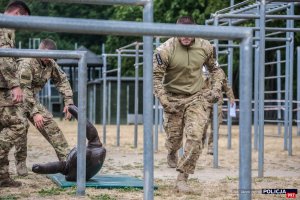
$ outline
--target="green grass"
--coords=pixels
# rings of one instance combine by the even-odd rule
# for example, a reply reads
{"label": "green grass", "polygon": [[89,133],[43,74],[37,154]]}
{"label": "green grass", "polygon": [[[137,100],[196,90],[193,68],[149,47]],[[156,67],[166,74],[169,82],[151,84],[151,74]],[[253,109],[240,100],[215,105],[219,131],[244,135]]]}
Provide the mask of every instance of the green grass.
{"label": "green grass", "polygon": [[49,196],[58,195],[62,193],[60,192],[66,191],[64,189],[55,187],[54,187],[47,189],[43,189],[39,191],[38,192],[40,196]]}
{"label": "green grass", "polygon": [[12,195],[6,195],[8,196],[4,196],[0,197],[0,200],[15,200],[19,199],[19,197]]}
{"label": "green grass", "polygon": [[112,197],[107,194],[99,194],[101,195],[94,196],[90,196],[91,200],[116,200],[116,198]]}
{"label": "green grass", "polygon": [[129,187],[126,187],[118,189],[118,191],[123,192],[131,192],[140,191],[143,189],[141,188],[137,188]]}

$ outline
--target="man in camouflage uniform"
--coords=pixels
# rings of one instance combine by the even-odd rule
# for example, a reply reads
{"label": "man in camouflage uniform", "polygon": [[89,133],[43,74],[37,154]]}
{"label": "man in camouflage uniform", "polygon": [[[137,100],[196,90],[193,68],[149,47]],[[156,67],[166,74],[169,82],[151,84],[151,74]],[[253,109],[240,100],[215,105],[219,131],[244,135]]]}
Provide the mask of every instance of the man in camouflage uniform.
{"label": "man in camouflage uniform", "polygon": [[[220,97],[220,93],[222,86],[222,82],[219,78],[222,72],[213,57],[213,47],[208,41],[200,38],[180,37],[174,37],[169,39],[156,49],[153,58],[153,71],[154,93],[159,100],[164,109],[164,126],[167,136],[165,145],[168,151],[167,159],[169,167],[176,168],[179,172],[175,186],[176,191],[181,192],[192,192],[187,183],[188,175],[194,173],[197,161],[203,148],[206,136],[204,130],[209,119],[209,115],[211,110],[211,102],[216,102]],[[202,90],[203,85],[202,70],[202,65],[206,65],[212,76],[213,83],[212,90]],[[194,24],[193,18],[186,16],[177,19],[177,24]],[[178,151],[183,143],[183,135],[187,136],[184,149],[184,153],[178,163]]]}
{"label": "man in camouflage uniform", "polygon": [[[73,93],[66,75],[52,58],[24,58],[19,61],[18,64],[20,72],[20,80],[21,86],[24,92],[25,102],[25,113],[31,122],[53,147],[59,160],[64,161],[69,151],[67,142],[62,132],[53,118],[52,114],[37,100],[36,96],[41,90],[47,82],[48,80],[52,80],[58,90],[63,95],[65,104],[64,111],[68,120],[71,116],[66,107],[73,104]],[[24,134],[22,140],[16,144],[16,149],[15,156],[16,160],[22,161],[25,167],[20,171],[23,176],[27,175],[26,161],[27,153],[27,134]],[[54,41],[49,39],[45,39],[40,43],[39,49],[44,50],[52,50],[56,49],[56,45]]]}
{"label": "man in camouflage uniform", "polygon": [[[14,58],[6,57],[0,57],[0,187],[17,187],[21,186],[21,182],[15,181],[9,177],[9,165],[8,154],[10,150],[16,142],[18,142],[22,139],[21,137],[24,133],[28,125],[27,121],[24,115],[22,115],[22,111],[23,93],[20,87],[20,83],[18,77],[17,64]],[[10,15],[14,16],[25,15],[29,15],[30,11],[28,7],[24,2],[20,1],[12,1],[7,7],[5,11],[4,15]],[[0,48],[14,48],[15,42],[15,31],[11,29],[0,28]]]}
{"label": "man in camouflage uniform", "polygon": [[[234,94],[226,76],[223,70],[222,76],[220,76],[222,79],[223,84],[222,88],[222,92],[226,92],[225,93],[230,102],[231,107],[235,103],[235,99]],[[210,115],[210,122],[207,128],[208,134],[208,149],[207,154],[213,155],[213,110],[212,108]],[[204,82],[205,83],[203,89],[212,89],[211,77],[210,76],[209,72],[205,69],[203,74]],[[220,126],[220,125],[222,122],[223,118],[222,113],[223,95],[221,95],[221,97],[218,102],[218,130]],[[210,106],[213,107],[213,105]]]}

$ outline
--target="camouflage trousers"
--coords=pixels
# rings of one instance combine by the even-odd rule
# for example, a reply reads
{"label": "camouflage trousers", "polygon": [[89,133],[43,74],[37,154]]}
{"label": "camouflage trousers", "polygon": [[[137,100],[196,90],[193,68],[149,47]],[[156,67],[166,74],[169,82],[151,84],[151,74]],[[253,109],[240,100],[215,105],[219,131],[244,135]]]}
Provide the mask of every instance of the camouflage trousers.
{"label": "camouflage trousers", "polygon": [[[210,119],[208,125],[208,127],[206,128],[208,139],[208,147],[212,147],[213,143],[213,130],[214,132],[213,124],[214,120],[213,119],[213,110],[212,108],[210,115]],[[222,110],[222,105],[218,105],[218,129],[220,128],[220,124],[221,124],[223,119]]]}
{"label": "camouflage trousers", "polygon": [[[37,106],[39,113],[40,114],[44,117],[44,128],[38,131],[44,136],[44,137],[52,146],[54,149],[59,160],[61,161],[65,160],[67,155],[69,151],[69,147],[67,142],[62,132],[55,121],[54,122],[53,115],[41,104],[39,103],[35,106]],[[27,156],[27,135],[28,129],[26,129],[26,134],[24,134],[22,140],[17,141],[15,144],[16,151],[15,152],[15,159],[19,161],[25,161]],[[30,121],[34,126],[34,122],[33,117],[30,117],[27,111],[27,116]]]}
{"label": "camouflage trousers", "polygon": [[8,102],[12,102],[10,95],[10,90],[0,89],[0,146],[0,180],[4,179],[9,177],[9,164],[8,155],[14,144],[21,141],[26,133],[26,130],[29,126],[26,118],[22,111],[23,111],[23,107],[20,105],[8,106],[4,106],[3,107],[4,103],[8,104]]}
{"label": "camouflage trousers", "polygon": [[180,95],[169,93],[167,93],[168,99],[170,103],[174,103],[178,105],[178,112],[174,113],[169,113],[164,111],[164,128],[167,134],[166,141],[165,145],[168,151],[176,151],[180,149],[183,143],[183,136],[185,136],[186,140],[184,148],[184,154],[180,159],[177,166],[177,171],[184,172],[184,173],[193,174],[196,166],[196,163],[202,151],[206,137],[205,132],[205,128],[207,124],[211,110],[210,105],[200,92],[193,95]]}

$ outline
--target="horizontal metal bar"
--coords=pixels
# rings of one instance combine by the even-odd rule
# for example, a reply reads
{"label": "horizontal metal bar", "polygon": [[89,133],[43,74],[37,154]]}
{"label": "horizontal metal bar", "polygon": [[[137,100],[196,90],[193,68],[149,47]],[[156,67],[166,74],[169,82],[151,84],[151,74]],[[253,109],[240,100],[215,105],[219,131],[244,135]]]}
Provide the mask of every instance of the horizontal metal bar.
{"label": "horizontal metal bar", "polygon": [[265,51],[270,51],[279,49],[286,48],[286,45],[281,45],[283,46],[279,46],[267,48],[266,47]]}
{"label": "horizontal metal bar", "polygon": [[[122,53],[122,52],[131,53],[135,53],[137,50],[133,49],[120,49],[122,50],[118,50]],[[138,51],[139,53],[143,53],[143,50],[138,50]]]}
{"label": "horizontal metal bar", "polygon": [[227,64],[219,64],[220,67],[227,67],[229,65]]}
{"label": "horizontal metal bar", "polygon": [[159,23],[134,22],[122,21],[100,20],[67,18],[51,17],[23,16],[14,16],[2,15],[0,19],[0,27],[11,28],[40,31],[68,32],[86,34],[99,34],[118,35],[155,36],[161,35],[170,36],[186,36],[210,38],[227,39],[242,39],[247,37],[251,37],[252,33],[251,29],[244,27],[228,27],[212,26],[190,25],[171,24]]}
{"label": "horizontal metal bar", "polygon": [[281,90],[279,91],[266,91],[263,93],[267,94],[271,94],[280,92],[281,93],[285,93],[285,90]]}
{"label": "horizontal metal bar", "polygon": [[[280,41],[284,42],[292,40],[289,38],[279,38],[271,37],[267,37],[266,36],[265,41],[275,41],[282,42]],[[254,37],[253,40],[260,40],[260,38],[256,37]]]}
{"label": "horizontal metal bar", "polygon": [[[216,14],[218,15],[213,15],[213,17],[217,17],[219,19],[225,18],[234,19],[259,19],[260,17],[259,15],[253,14]],[[286,19],[295,20],[300,20],[300,16],[298,15],[266,15],[266,19],[281,19],[288,20]]]}
{"label": "horizontal metal bar", "polygon": [[134,47],[140,43],[136,41],[137,42],[134,42],[125,46],[118,48],[118,50],[122,50],[126,49],[130,47]]}
{"label": "horizontal metal bar", "polygon": [[265,65],[271,65],[279,63],[284,63],[287,61],[285,60],[280,60],[280,61],[266,62]]}
{"label": "horizontal metal bar", "polygon": [[115,72],[119,70],[117,69],[113,69],[111,70],[103,71],[102,74],[107,73],[105,74]]}
{"label": "horizontal metal bar", "polygon": [[235,7],[241,6],[247,4],[247,3],[253,1],[251,0],[248,0],[244,1],[240,3],[238,3],[234,5],[220,10],[216,12],[216,14],[227,11],[231,10],[233,8],[237,8]]}
{"label": "horizontal metal bar", "polygon": [[[120,54],[122,58],[123,57],[136,57],[136,55],[134,54]],[[118,54],[103,54],[103,56],[110,57],[118,57]],[[141,57],[144,55],[139,55],[137,56]]]}
{"label": "horizontal metal bar", "polygon": [[0,57],[34,57],[41,58],[45,57],[50,58],[59,58],[76,59],[80,59],[85,52],[86,54],[86,51],[77,51],[57,50],[48,50],[28,49],[20,49],[4,48],[0,48]]}
{"label": "horizontal metal bar", "polygon": [[272,123],[284,122],[284,120],[264,120],[264,122],[274,122]]}
{"label": "horizontal metal bar", "polygon": [[274,32],[264,35],[267,37],[280,34],[284,34],[283,33],[282,31],[277,31],[279,32]]}
{"label": "horizontal metal bar", "polygon": [[61,3],[71,3],[84,4],[101,5],[141,5],[141,6],[146,4],[150,1],[144,0],[38,0],[41,2],[47,2],[56,3],[54,2]]}
{"label": "horizontal metal bar", "polygon": [[270,79],[283,78],[285,78],[285,75],[281,75],[283,76],[271,76],[265,77],[265,80]]}

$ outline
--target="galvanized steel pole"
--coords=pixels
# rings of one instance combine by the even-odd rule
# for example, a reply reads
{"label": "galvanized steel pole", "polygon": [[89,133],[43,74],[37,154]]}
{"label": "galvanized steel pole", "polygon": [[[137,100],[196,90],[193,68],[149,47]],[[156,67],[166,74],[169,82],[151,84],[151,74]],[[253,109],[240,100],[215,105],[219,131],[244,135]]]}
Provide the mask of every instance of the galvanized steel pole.
{"label": "galvanized steel pole", "polygon": [[239,192],[240,190],[239,199],[242,200],[251,200],[251,182],[252,184],[251,175],[251,170],[252,166],[251,161],[251,142],[251,117],[252,111],[251,113],[252,106],[251,102],[252,96],[252,74],[253,70],[252,61],[252,42],[251,33],[248,38],[243,39],[241,43],[240,52],[240,87],[239,91],[241,95],[240,96],[240,110],[239,145]]}
{"label": "galvanized steel pole", "polygon": [[263,170],[264,160],[264,101],[265,81],[265,14],[266,2],[265,0],[261,0],[260,3],[260,30],[259,37],[260,35],[260,40],[259,47],[260,45],[259,58],[259,130],[258,151],[258,177],[263,177],[263,173],[264,169]]}
{"label": "galvanized steel pole", "polygon": [[[290,57],[288,58],[290,61],[290,70],[289,89],[289,120],[288,118],[289,123],[289,127],[288,136],[289,136],[288,143],[288,155],[291,156],[292,156],[292,132],[293,114],[293,77],[294,51],[294,34],[293,32],[289,32],[289,38],[291,38],[290,45],[289,44],[290,51],[289,49],[290,55],[289,53]],[[290,3],[290,7],[289,12],[288,14],[293,15],[294,13],[294,3]],[[289,28],[294,28],[294,20],[288,20]]]}
{"label": "galvanized steel pole", "polygon": [[38,0],[42,2],[47,2],[56,3],[54,2],[61,3],[72,3],[83,4],[100,5],[138,5],[142,6],[148,3],[150,1],[148,0]]}
{"label": "galvanized steel pole", "polygon": [[276,50],[277,64],[277,102],[278,100],[277,104],[278,108],[277,113],[277,118],[279,121],[277,127],[278,125],[278,135],[281,135],[281,130],[282,122],[280,122],[282,118],[281,115],[281,91],[280,93],[281,89],[281,62],[280,64],[281,58],[281,52],[280,50]]}
{"label": "galvanized steel pole", "polygon": [[[255,41],[255,45],[256,47],[254,49],[255,54],[254,59],[254,75],[255,73],[254,80],[254,149],[257,150],[258,150],[258,146],[259,128],[259,86],[259,58],[260,50],[259,41]],[[260,20],[256,18],[255,22],[255,26],[258,27],[259,27]],[[255,31],[255,37],[258,37],[259,35],[259,31]],[[257,12],[259,12],[259,6],[257,9]]]}
{"label": "galvanized steel pole", "polygon": [[[143,89],[144,87],[143,94],[143,105],[144,137],[144,141],[143,139],[144,145],[144,200],[150,200],[154,199],[154,187],[153,189],[154,177],[153,142],[153,81],[152,83],[153,65],[152,61],[153,53],[153,36],[143,36],[143,48],[144,52],[143,57]],[[153,22],[153,2],[154,1],[150,0],[144,7],[143,12],[143,22]]]}
{"label": "galvanized steel pole", "polygon": [[300,47],[297,47],[297,135],[300,136]]}
{"label": "galvanized steel pole", "polygon": [[137,148],[138,144],[138,120],[139,102],[139,43],[136,43],[135,46],[135,66],[134,64],[135,70],[135,91],[134,111],[135,115],[134,124],[134,147]]}
{"label": "galvanized steel pole", "polygon": [[120,109],[121,89],[121,53],[118,49],[117,51],[118,55],[117,60],[117,98],[117,104],[116,121],[117,129],[116,142],[117,140],[116,145],[119,146],[120,146]]}
{"label": "galvanized steel pole", "polygon": [[102,93],[103,95],[102,100],[103,98],[102,107],[102,122],[103,132],[102,130],[103,138],[103,144],[106,144],[106,118],[107,100],[107,82],[106,77],[107,79],[107,72],[106,74],[107,68],[107,58],[105,54],[102,54],[103,67],[102,68],[102,79],[103,89]]}
{"label": "galvanized steel pole", "polygon": [[86,54],[87,53],[83,54],[79,61],[78,78],[78,132],[77,139],[78,137],[77,148],[77,195],[81,196],[85,195],[86,171],[86,104],[87,98],[86,100],[87,94],[87,69]]}

